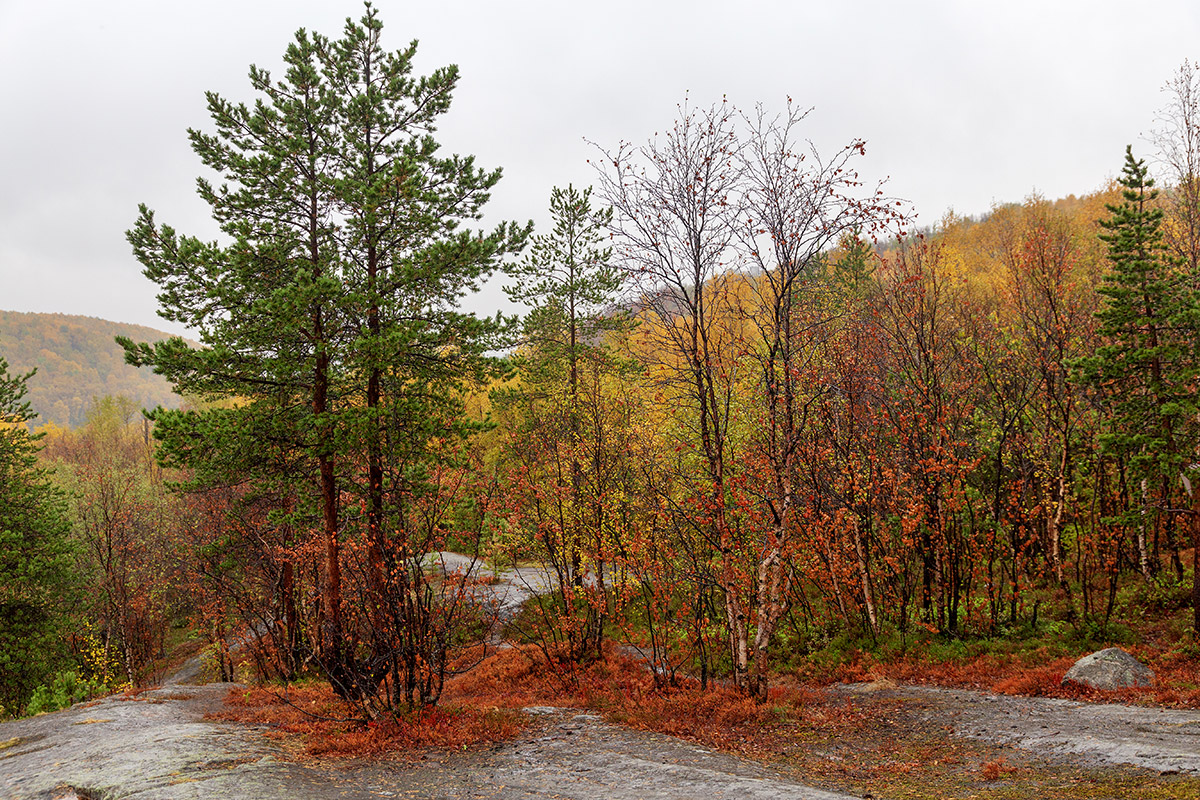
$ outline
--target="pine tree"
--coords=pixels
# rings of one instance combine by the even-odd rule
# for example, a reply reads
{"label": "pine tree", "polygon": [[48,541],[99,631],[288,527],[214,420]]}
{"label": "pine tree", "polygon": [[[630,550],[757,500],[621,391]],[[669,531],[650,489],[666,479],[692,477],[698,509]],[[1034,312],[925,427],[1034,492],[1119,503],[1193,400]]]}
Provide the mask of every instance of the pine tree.
{"label": "pine tree", "polygon": [[841,289],[855,296],[860,295],[866,291],[875,277],[875,257],[874,249],[862,236],[860,231],[856,229],[845,234],[840,238],[838,244],[840,256],[833,264],[831,270],[834,283]]}
{"label": "pine tree", "polygon": [[46,681],[65,661],[65,635],[68,629],[67,609],[71,608],[76,587],[68,524],[60,493],[52,487],[46,473],[37,465],[38,437],[29,433],[26,425],[34,416],[25,397],[27,380],[34,373],[10,375],[7,361],[0,357],[0,716],[20,714],[35,688]]}
{"label": "pine tree", "polygon": [[[129,237],[148,277],[160,284],[161,315],[197,330],[205,347],[195,351],[179,338],[152,347],[123,341],[131,362],[153,366],[183,390],[211,399],[237,398],[252,420],[272,416],[290,421],[284,437],[311,465],[312,480],[282,489],[297,496],[296,519],[321,518],[323,623],[317,654],[336,690],[345,697],[365,699],[390,672],[393,689],[425,703],[436,700],[409,680],[423,654],[410,643],[396,643],[400,627],[425,624],[420,619],[384,620],[385,591],[410,596],[410,580],[421,580],[423,551],[409,540],[404,513],[405,499],[424,490],[422,465],[437,457],[427,446],[430,437],[463,435],[457,386],[484,374],[505,322],[458,312],[458,301],[497,268],[503,255],[521,248],[529,229],[504,222],[489,233],[471,230],[501,173],[477,169],[471,157],[441,156],[433,136],[438,118],[447,111],[459,73],[453,65],[419,78],[411,76],[417,43],[395,53],[382,50],[379,16],[369,4],[360,22],[347,21],[342,39],[334,41],[300,30],[285,54],[286,73],[280,81],[252,66],[249,79],[260,97],[252,107],[207,95],[216,134],[189,131],[193,149],[226,183],[218,188],[200,180],[199,191],[229,241],[207,244],[158,225],[145,207]],[[237,423],[241,414],[226,409],[187,416],[163,412],[164,453],[185,466],[220,455],[194,444],[204,431],[225,441],[264,427]],[[369,554],[370,620],[346,620],[342,544],[351,532],[365,537]],[[366,526],[344,508],[346,496],[362,500]]]}
{"label": "pine tree", "polygon": [[541,453],[545,459],[539,481],[557,490],[546,493],[556,510],[538,532],[545,555],[559,581],[552,599],[562,619],[566,651],[577,660],[600,653],[604,603],[593,596],[588,604],[575,601],[585,590],[585,571],[591,571],[594,581],[587,591],[605,592],[600,542],[603,527],[602,488],[609,476],[604,474],[604,432],[611,421],[604,419],[604,381],[629,366],[606,345],[605,335],[630,329],[631,320],[614,302],[622,281],[619,271],[611,262],[611,248],[602,246],[613,209],[593,210],[590,187],[580,191],[570,186],[552,189],[549,207],[554,226],[550,234],[534,236],[529,254],[510,272],[519,282],[505,289],[512,300],[532,307],[525,321],[522,350],[514,360],[520,377],[519,390],[496,395],[500,404],[517,410],[518,445],[528,460]]}
{"label": "pine tree", "polygon": [[622,279],[618,270],[610,262],[612,248],[600,247],[605,226],[612,221],[612,208],[596,211],[591,208],[591,186],[580,192],[569,186],[565,190],[555,186],[551,193],[550,210],[554,224],[551,234],[534,236],[529,254],[510,273],[519,282],[505,288],[511,300],[531,306],[524,328],[524,349],[517,362],[525,385],[532,391],[544,395],[550,407],[562,408],[565,436],[573,448],[578,445],[580,434],[581,372],[589,365],[600,371],[615,365],[601,338],[607,333],[629,328],[629,316],[613,304]]}

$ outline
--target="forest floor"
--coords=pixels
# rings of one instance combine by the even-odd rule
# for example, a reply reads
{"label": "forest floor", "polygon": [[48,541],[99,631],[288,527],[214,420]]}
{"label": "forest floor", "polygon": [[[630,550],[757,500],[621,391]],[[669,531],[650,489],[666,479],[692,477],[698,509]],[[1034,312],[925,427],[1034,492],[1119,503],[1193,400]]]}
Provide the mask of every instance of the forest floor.
{"label": "forest floor", "polygon": [[[156,689],[106,698],[58,712],[0,724],[0,800],[235,798],[250,800],[404,797],[437,798],[561,798],[631,800],[638,798],[796,798],[803,800],[931,798],[1200,798],[1200,711],[1019,696],[878,681],[777,693],[766,711],[736,712],[707,696],[684,697],[674,707],[648,695],[616,706],[609,696],[562,693],[552,705],[537,702],[531,686],[538,670],[508,673],[513,695],[511,714],[514,734],[500,740],[363,757],[317,755],[301,734],[285,735],[280,722],[239,722],[238,701],[253,692],[231,684],[204,684],[195,657]],[[537,576],[500,573],[492,583],[507,606],[537,587]],[[470,687],[458,691],[456,702],[471,702]],[[495,685],[476,698],[497,697]],[[508,667],[521,660],[514,650]]]}

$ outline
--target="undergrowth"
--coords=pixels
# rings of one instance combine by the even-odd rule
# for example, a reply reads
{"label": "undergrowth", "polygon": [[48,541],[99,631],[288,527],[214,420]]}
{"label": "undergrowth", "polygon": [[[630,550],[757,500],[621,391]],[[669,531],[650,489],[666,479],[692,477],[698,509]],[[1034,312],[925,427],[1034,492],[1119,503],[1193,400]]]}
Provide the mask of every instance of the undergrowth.
{"label": "undergrowth", "polygon": [[452,680],[446,691],[457,703],[514,707],[544,705],[584,708],[601,712],[608,721],[682,738],[769,763],[792,774],[800,782],[863,796],[919,798],[1041,798],[1048,786],[1053,797],[1135,796],[1128,793],[1135,786],[1144,798],[1200,798],[1198,792],[1180,791],[1182,783],[1173,777],[1150,779],[1143,771],[1120,768],[1102,772],[1047,765],[1028,754],[1016,755],[999,747],[951,737],[944,726],[910,703],[882,695],[852,697],[792,681],[772,688],[767,702],[759,705],[726,685],[702,691],[696,682],[684,680],[676,687],[658,687],[639,661],[611,648],[604,659],[583,667],[545,661],[540,649],[527,645],[495,653],[469,673]]}
{"label": "undergrowth", "polygon": [[[845,631],[808,647],[781,648],[777,673],[811,686],[868,681],[884,678],[918,684],[1080,700],[1200,708],[1200,646],[1195,645],[1191,629],[1181,622],[1182,613],[1137,616],[1131,609],[1127,618],[1101,626],[1044,619],[1041,623],[1007,630],[1003,636],[954,636],[920,631],[902,636],[895,633],[871,639]],[[1157,679],[1152,687],[1113,691],[1096,690],[1075,684],[1062,684],[1063,676],[1076,660],[1087,653],[1113,646],[1124,648],[1153,670]]]}
{"label": "undergrowth", "polygon": [[658,687],[641,661],[612,647],[606,650],[605,658],[584,666],[547,660],[539,647],[528,645],[498,651],[473,670],[448,682],[446,696],[458,703],[512,708],[547,706],[583,708],[601,712],[610,721],[703,742],[717,748],[747,752],[788,717],[803,713],[808,706],[822,702],[820,692],[805,688],[774,688],[766,704],[759,704],[738,690],[719,685],[702,692],[697,683],[685,680],[675,687]]}
{"label": "undergrowth", "polygon": [[313,682],[281,687],[265,687],[231,690],[227,697],[225,710],[208,717],[268,726],[267,737],[298,740],[307,756],[366,757],[388,754],[414,754],[431,750],[461,750],[476,749],[511,738],[521,731],[524,723],[519,713],[506,709],[450,704],[364,721],[357,716],[353,708],[335,695],[327,684]]}

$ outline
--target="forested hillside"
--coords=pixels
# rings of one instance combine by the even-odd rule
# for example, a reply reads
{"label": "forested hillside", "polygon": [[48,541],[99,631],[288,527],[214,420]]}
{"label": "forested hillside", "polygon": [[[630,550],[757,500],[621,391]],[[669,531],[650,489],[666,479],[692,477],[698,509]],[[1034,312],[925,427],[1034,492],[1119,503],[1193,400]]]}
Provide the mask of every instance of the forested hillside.
{"label": "forested hillside", "polygon": [[106,396],[124,396],[143,408],[179,407],[180,399],[164,379],[148,370],[140,370],[125,363],[124,351],[113,341],[115,336],[128,336],[139,340],[154,341],[166,338],[167,334],[147,327],[82,316],[0,310],[0,355],[7,359],[12,372],[20,374],[36,368],[37,373],[28,383],[28,400],[37,416],[34,426],[50,422],[67,428],[82,425],[94,398]]}

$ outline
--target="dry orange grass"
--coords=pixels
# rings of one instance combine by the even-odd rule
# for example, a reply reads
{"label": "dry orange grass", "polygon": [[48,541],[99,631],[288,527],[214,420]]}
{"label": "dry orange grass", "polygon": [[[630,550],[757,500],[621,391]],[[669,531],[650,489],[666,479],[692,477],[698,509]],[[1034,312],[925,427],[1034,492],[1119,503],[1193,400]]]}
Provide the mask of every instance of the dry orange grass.
{"label": "dry orange grass", "polygon": [[720,749],[748,753],[778,753],[772,735],[784,717],[823,716],[832,724],[853,721],[842,706],[832,709],[819,693],[799,687],[772,689],[768,701],[762,705],[734,689],[719,685],[702,691],[696,681],[682,681],[675,687],[658,687],[642,662],[615,650],[607,650],[605,659],[582,667],[547,660],[536,646],[511,648],[492,655],[472,671],[447,683],[447,696],[457,703],[510,708],[536,705],[583,708],[602,712],[608,720],[637,728],[689,739]]}
{"label": "dry orange grass", "polygon": [[982,778],[987,781],[995,781],[1007,774],[1015,772],[1015,768],[1007,764],[1005,757],[1001,757],[981,764],[980,773]]}
{"label": "dry orange grass", "polygon": [[1151,687],[1112,691],[1097,690],[1075,684],[1061,685],[1062,678],[1076,659],[1071,657],[1052,658],[1047,654],[1037,651],[1019,654],[984,654],[968,660],[938,662],[915,656],[880,662],[863,653],[828,674],[809,677],[809,684],[862,681],[884,677],[908,683],[980,690],[1008,694],[1106,702],[1193,708],[1200,708],[1200,661],[1176,652],[1133,647],[1128,649],[1156,673],[1156,684]]}
{"label": "dry orange grass", "polygon": [[335,695],[329,686],[312,684],[278,689],[258,688],[246,690],[232,690],[226,699],[226,710],[209,717],[269,726],[268,737],[289,739],[296,738],[303,744],[303,752],[310,756],[358,757],[400,753],[418,753],[431,750],[474,749],[515,736],[524,727],[521,718],[511,711],[467,706],[445,706],[363,722],[351,707]]}
{"label": "dry orange grass", "polygon": [[448,682],[440,707],[363,723],[352,708],[335,696],[327,685],[312,684],[230,691],[224,711],[210,717],[267,726],[269,737],[298,740],[307,756],[354,757],[480,747],[514,737],[525,724],[517,709],[535,705],[592,709],[604,713],[608,719],[637,728],[688,738],[715,747],[749,754],[777,752],[771,736],[783,716],[809,715],[833,724],[852,721],[841,711],[813,710],[821,701],[816,693],[800,688],[773,689],[767,704],[760,704],[733,689],[718,686],[703,692],[694,681],[674,687],[658,687],[640,661],[611,650],[606,658],[582,667],[547,659],[539,649],[531,646],[501,650]]}
{"label": "dry orange grass", "polygon": [[[353,757],[481,747],[514,737],[527,724],[518,709],[530,706],[585,708],[601,712],[609,721],[693,740],[718,749],[769,758],[789,748],[788,743],[800,729],[823,736],[854,737],[878,723],[863,706],[836,700],[813,686],[815,682],[773,688],[766,703],[760,704],[728,686],[715,686],[703,692],[693,680],[671,687],[658,686],[640,661],[611,648],[602,660],[583,666],[549,658],[536,646],[520,646],[469,659],[463,673],[449,680],[440,707],[362,723],[353,709],[334,696],[328,686],[313,684],[280,689],[233,690],[219,718],[266,725],[271,736],[297,739],[309,756]],[[841,667],[841,680],[868,680],[886,677],[909,682],[990,690],[1004,693],[1116,702],[1135,702],[1200,707],[1200,692],[1187,684],[1196,679],[1194,662],[1184,659],[1153,664],[1161,679],[1155,688],[1103,693],[1059,682],[1073,660],[1065,657],[1034,666],[1015,656],[987,655],[968,662],[938,664],[912,658],[881,664],[864,657]],[[1008,764],[984,765],[986,773],[1005,774]],[[901,773],[912,766],[903,757],[891,765]]]}

